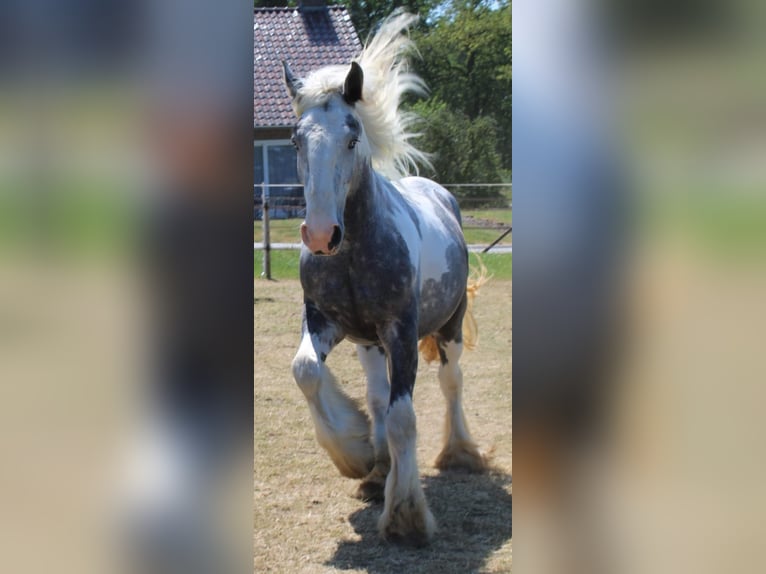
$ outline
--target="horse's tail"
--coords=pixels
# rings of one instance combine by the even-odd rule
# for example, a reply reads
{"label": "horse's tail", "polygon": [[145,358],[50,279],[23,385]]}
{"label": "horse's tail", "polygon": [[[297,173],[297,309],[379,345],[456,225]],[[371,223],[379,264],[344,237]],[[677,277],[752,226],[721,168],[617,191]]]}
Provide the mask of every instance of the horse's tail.
{"label": "horse's tail", "polygon": [[[474,350],[478,343],[478,325],[473,314],[473,302],[480,289],[490,278],[487,273],[487,268],[478,256],[479,268],[472,267],[470,276],[469,276],[466,289],[467,305],[462,327],[463,335],[463,342],[465,349]],[[438,345],[434,335],[429,335],[420,340],[419,349],[424,360],[428,363],[435,361],[439,356]]]}
{"label": "horse's tail", "polygon": [[462,328],[463,332],[463,341],[466,349],[472,350],[478,345],[478,325],[473,314],[473,302],[480,289],[490,278],[487,273],[486,267],[481,259],[477,256],[479,267],[471,269],[471,273],[468,280],[466,292],[467,298],[467,306]]}
{"label": "horse's tail", "polygon": [[418,348],[424,360],[430,364],[438,358],[438,345],[434,335],[428,335],[421,339]]}

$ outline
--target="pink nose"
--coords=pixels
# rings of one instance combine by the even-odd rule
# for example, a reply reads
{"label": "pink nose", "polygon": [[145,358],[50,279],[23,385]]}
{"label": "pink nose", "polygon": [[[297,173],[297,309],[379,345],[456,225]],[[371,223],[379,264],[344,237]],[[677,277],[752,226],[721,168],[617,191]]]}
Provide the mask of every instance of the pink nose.
{"label": "pink nose", "polygon": [[331,254],[336,250],[340,243],[342,235],[339,225],[333,225],[326,228],[316,229],[309,229],[308,225],[304,222],[301,226],[301,234],[303,242],[313,254]]}

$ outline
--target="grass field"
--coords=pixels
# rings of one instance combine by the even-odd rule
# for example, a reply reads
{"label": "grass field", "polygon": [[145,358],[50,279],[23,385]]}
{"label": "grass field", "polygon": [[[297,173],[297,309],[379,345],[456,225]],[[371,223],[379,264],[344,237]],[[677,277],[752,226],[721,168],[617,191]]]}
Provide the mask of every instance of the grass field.
{"label": "grass field", "polygon": [[481,219],[486,219],[507,225],[512,225],[512,209],[484,209],[474,210],[466,209],[461,211],[463,217],[470,216]]}
{"label": "grass field", "polygon": [[[299,251],[275,250],[271,252],[271,263],[272,279],[297,279],[299,267]],[[301,220],[297,219],[271,220],[270,236],[273,243],[300,243],[300,226]],[[496,254],[490,253],[481,255],[481,260],[485,264],[490,275],[497,279],[512,279],[512,254]],[[501,234],[501,230],[489,228],[476,228],[472,227],[464,229],[464,234],[468,243],[473,244],[489,244]],[[507,225],[511,225],[511,210],[466,210],[465,214],[478,218],[493,221]],[[254,276],[259,277],[262,271],[263,251],[254,251]],[[257,221],[254,228],[254,241],[262,241],[262,233],[261,222]],[[510,245],[513,239],[510,234],[501,241],[499,245]],[[471,265],[478,266],[478,260],[475,254],[471,254]]]}
{"label": "grass field", "polygon": [[[512,560],[511,327],[511,281],[493,280],[483,287],[474,309],[480,330],[479,348],[465,353],[462,361],[465,379],[464,402],[468,424],[481,449],[494,451],[494,470],[481,476],[451,472],[439,473],[431,465],[440,449],[445,405],[437,382],[435,365],[420,364],[414,398],[418,422],[418,459],[426,496],[440,529],[430,547],[418,550],[389,545],[378,538],[375,525],[382,506],[364,503],[352,497],[358,481],[342,478],[315,439],[306,401],[291,376],[290,363],[299,342],[302,291],[295,280],[254,281],[255,361],[254,399],[255,427],[254,526],[255,572],[313,573],[343,572],[384,574],[425,573],[451,574],[510,572]],[[365,392],[362,373],[352,345],[343,341],[326,361],[350,396],[362,400]]]}
{"label": "grass field", "polygon": [[[271,254],[271,275],[274,280],[299,279],[299,262],[300,252],[296,250],[273,250]],[[512,280],[512,264],[513,258],[512,254],[495,254],[489,253],[478,256],[472,252],[469,256],[471,265],[475,267],[479,265],[479,256],[486,267],[489,275],[496,279],[503,280]],[[257,250],[254,254],[254,277],[260,277],[263,267],[263,251]]]}
{"label": "grass field", "polygon": [[[300,243],[301,239],[300,234],[300,225],[301,221],[297,219],[283,219],[270,221],[270,239],[272,243]],[[503,231],[491,228],[484,228],[464,227],[464,235],[467,242],[471,244],[488,244],[494,241]],[[260,221],[256,221],[254,231],[254,241],[261,242],[263,239],[262,225]],[[507,245],[511,244],[511,237],[510,235],[502,240],[501,244]],[[497,220],[505,223],[508,218]]]}

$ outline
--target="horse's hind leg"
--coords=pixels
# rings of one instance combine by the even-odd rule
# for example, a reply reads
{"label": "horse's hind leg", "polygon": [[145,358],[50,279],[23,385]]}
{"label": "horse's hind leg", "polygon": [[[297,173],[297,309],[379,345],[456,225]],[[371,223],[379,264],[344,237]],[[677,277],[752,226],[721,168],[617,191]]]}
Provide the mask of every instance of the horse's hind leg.
{"label": "horse's hind leg", "polygon": [[388,380],[387,358],[383,347],[357,345],[357,351],[360,362],[364,369],[367,381],[367,405],[372,418],[372,436],[375,455],[375,464],[373,469],[362,481],[357,492],[358,497],[364,500],[371,500],[382,501],[384,497],[384,490],[386,478],[390,468],[390,459],[385,424],[385,415],[389,403],[390,387]]}
{"label": "horse's hind leg", "polygon": [[311,303],[307,302],[304,308],[304,315],[301,344],[292,363],[292,369],[295,379],[307,400],[314,424],[318,442],[326,450],[342,475],[352,478],[361,478],[367,475],[373,466],[373,449],[369,439],[369,422],[366,416],[358,407],[340,388],[324,361],[331,350],[343,337],[341,330],[327,320]]}
{"label": "horse's hind leg", "polygon": [[465,307],[461,305],[453,318],[437,335],[437,343],[439,348],[440,364],[438,375],[441,389],[447,402],[444,436],[444,446],[434,465],[440,469],[461,469],[473,472],[485,471],[487,464],[486,459],[479,451],[469,432],[464,415],[462,403],[463,377],[459,362],[463,350],[462,335],[462,318]]}
{"label": "horse's hind leg", "polygon": [[445,419],[444,446],[435,463],[438,468],[442,470],[456,468],[467,470],[473,472],[480,472],[486,469],[486,461],[479,451],[468,430],[462,406],[462,391],[463,381],[462,372],[458,363],[463,347],[462,342],[451,341],[447,342],[439,341],[441,363],[438,374],[441,389],[447,401],[447,411]]}

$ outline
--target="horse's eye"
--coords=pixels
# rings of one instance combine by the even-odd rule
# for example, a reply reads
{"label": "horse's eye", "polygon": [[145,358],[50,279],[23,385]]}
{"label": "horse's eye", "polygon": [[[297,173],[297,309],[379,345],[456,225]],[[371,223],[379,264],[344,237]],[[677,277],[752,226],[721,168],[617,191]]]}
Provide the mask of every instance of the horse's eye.
{"label": "horse's eye", "polygon": [[354,138],[349,142],[348,147],[348,149],[354,149],[354,148],[359,141],[359,139],[358,138]]}

